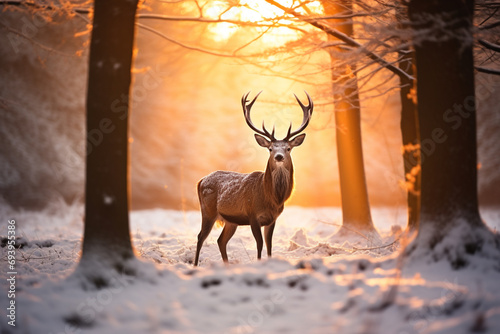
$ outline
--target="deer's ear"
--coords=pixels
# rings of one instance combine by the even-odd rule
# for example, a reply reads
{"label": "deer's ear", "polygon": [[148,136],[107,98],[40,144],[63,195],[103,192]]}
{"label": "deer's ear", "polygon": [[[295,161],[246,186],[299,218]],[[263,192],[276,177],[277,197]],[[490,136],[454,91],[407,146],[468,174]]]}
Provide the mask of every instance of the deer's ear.
{"label": "deer's ear", "polygon": [[271,146],[271,142],[266,139],[262,136],[257,134],[254,134],[256,140],[259,145],[263,147],[268,148]]}
{"label": "deer's ear", "polygon": [[294,147],[298,146],[302,144],[305,138],[306,134],[302,134],[292,139],[289,143],[292,147]]}

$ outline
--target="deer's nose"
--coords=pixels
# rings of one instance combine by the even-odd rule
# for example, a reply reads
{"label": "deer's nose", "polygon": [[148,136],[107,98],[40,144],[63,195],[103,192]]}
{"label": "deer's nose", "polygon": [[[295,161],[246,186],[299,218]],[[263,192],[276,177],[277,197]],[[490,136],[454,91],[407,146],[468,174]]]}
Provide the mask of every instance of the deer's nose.
{"label": "deer's nose", "polygon": [[281,154],[279,153],[275,155],[275,160],[279,162],[283,161],[284,160],[284,156]]}

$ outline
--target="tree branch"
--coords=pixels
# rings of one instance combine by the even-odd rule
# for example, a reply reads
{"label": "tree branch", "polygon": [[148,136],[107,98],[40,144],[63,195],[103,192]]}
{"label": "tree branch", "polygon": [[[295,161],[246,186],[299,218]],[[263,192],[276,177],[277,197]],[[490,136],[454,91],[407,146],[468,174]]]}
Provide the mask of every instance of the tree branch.
{"label": "tree branch", "polygon": [[265,27],[274,27],[276,24],[271,24],[255,22],[223,19],[211,19],[203,17],[193,17],[171,16],[159,14],[138,14],[137,17],[139,19],[154,19],[168,21],[194,22],[203,23],[229,23],[242,26]]}
{"label": "tree branch", "polygon": [[185,44],[175,40],[167,36],[161,32],[155,29],[143,24],[139,23],[136,22],[136,25],[141,28],[151,32],[168,41],[179,46],[180,46],[189,50],[196,51],[215,56],[224,57],[234,57],[234,54],[228,54],[220,53],[191,46]]}
{"label": "tree branch", "polygon": [[340,40],[344,42],[350,46],[357,48],[367,56],[400,77],[404,78],[408,80],[415,80],[412,76],[395,66],[390,64],[384,59],[380,57],[374,53],[370,51],[365,48],[359,43],[345,34],[321,22],[319,22],[315,19],[309,18],[289,8],[288,8],[273,0],[265,0],[269,3],[284,11],[286,13],[293,16],[298,19],[302,21],[310,24],[315,27]]}
{"label": "tree branch", "polygon": [[500,21],[495,21],[497,22],[494,22],[490,24],[482,26],[479,27],[480,30],[487,30],[492,29],[498,26],[500,26]]}
{"label": "tree branch", "polygon": [[[60,10],[65,7],[59,7],[49,4],[42,4],[35,2],[26,1],[20,0],[0,0],[0,5],[6,6],[10,5],[15,6],[24,6],[38,8],[44,8],[50,10]],[[71,12],[82,14],[87,14],[91,12],[91,8],[78,7],[77,8],[75,4],[74,7],[71,7]],[[63,10],[67,12],[66,8]]]}
{"label": "tree branch", "polygon": [[500,75],[500,70],[488,68],[479,66],[475,66],[475,68],[478,72],[490,74],[495,75]]}
{"label": "tree branch", "polygon": [[387,9],[372,13],[353,13],[345,15],[341,15],[325,16],[317,17],[314,19],[318,21],[321,20],[328,20],[335,19],[342,20],[355,18],[359,17],[363,17],[381,15],[386,13],[390,11],[392,9]]}
{"label": "tree branch", "polygon": [[257,22],[248,21],[234,20],[218,18],[219,19],[212,19],[201,16],[197,17],[193,17],[171,16],[160,14],[140,14],[140,12],[137,16],[138,19],[152,19],[168,21],[177,22],[191,22],[211,24],[223,23],[227,23],[242,27],[270,28],[278,28],[283,27],[291,30],[295,30],[303,33],[307,32],[298,27],[291,27],[293,26],[277,23],[281,18],[274,18],[274,22],[268,23],[271,20],[255,21]]}
{"label": "tree branch", "polygon": [[496,52],[500,52],[500,45],[492,43],[483,39],[480,39],[478,40],[479,44],[488,49]]}

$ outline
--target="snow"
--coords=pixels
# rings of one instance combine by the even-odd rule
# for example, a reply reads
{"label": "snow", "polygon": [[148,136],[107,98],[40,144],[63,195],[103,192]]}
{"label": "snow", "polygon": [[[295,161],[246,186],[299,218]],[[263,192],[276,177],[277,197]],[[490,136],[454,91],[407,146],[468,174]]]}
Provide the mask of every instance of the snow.
{"label": "snow", "polygon": [[[7,302],[7,248],[1,240],[0,333],[285,333],[467,333],[471,332],[498,333],[500,329],[500,292],[498,288],[500,273],[494,270],[484,271],[479,263],[474,268],[455,271],[444,261],[431,264],[420,262],[408,267],[399,250],[409,241],[400,235],[405,226],[406,212],[401,208],[373,208],[372,216],[380,234],[382,247],[367,239],[363,242],[333,238],[341,223],[341,211],[337,208],[313,208],[287,207],[278,219],[273,242],[273,258],[257,261],[255,242],[248,227],[240,227],[228,245],[229,266],[223,265],[216,241],[222,229],[214,228],[202,249],[199,268],[192,267],[201,216],[199,211],[148,210],[131,212],[131,232],[136,252],[141,260],[132,263],[138,270],[138,276],[118,276],[110,287],[99,289],[83,289],[81,283],[73,273],[79,259],[83,226],[83,208],[79,205],[54,204],[43,212],[15,211],[5,206],[0,206],[1,217],[16,220],[17,243],[20,248],[16,249],[16,328],[8,326],[5,314]],[[497,231],[500,225],[500,209],[484,209],[481,214],[492,230]],[[0,235],[7,236],[7,224],[0,224]]]}
{"label": "snow", "polygon": [[106,205],[111,205],[114,201],[114,197],[109,195],[104,194],[103,197],[103,203]]}

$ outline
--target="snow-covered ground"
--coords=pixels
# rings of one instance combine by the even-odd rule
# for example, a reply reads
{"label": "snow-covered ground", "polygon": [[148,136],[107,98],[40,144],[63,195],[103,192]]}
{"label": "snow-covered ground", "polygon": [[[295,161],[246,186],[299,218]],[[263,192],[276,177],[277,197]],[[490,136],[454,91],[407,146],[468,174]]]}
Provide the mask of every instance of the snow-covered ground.
{"label": "snow-covered ground", "polygon": [[[492,270],[452,270],[447,262],[439,262],[432,265],[406,265],[398,253],[407,240],[399,237],[406,224],[406,211],[402,208],[373,208],[373,220],[383,240],[340,240],[334,236],[341,222],[341,211],[337,208],[308,209],[288,206],[278,220],[273,241],[273,258],[257,261],[255,243],[248,226],[239,227],[228,246],[229,266],[222,264],[216,240],[222,229],[215,227],[201,251],[200,268],[192,266],[200,223],[200,213],[163,210],[136,211],[131,213],[131,231],[136,252],[142,260],[139,276],[120,276],[113,286],[99,290],[84,290],[77,280],[68,279],[78,263],[83,227],[83,207],[76,205],[55,204],[43,212],[18,212],[0,206],[0,236],[7,236],[7,219],[15,219],[19,247],[16,251],[16,327],[11,327],[5,314],[10,300],[7,295],[9,289],[6,239],[2,240],[0,270],[0,333],[281,333],[437,333],[500,332],[500,272]],[[484,209],[481,214],[490,228],[497,232],[500,225],[500,210]]]}

